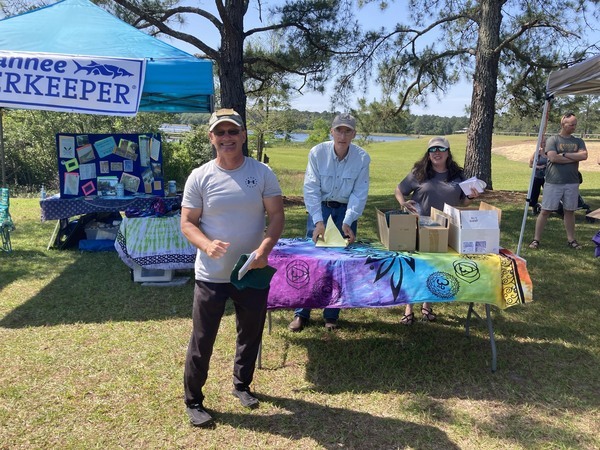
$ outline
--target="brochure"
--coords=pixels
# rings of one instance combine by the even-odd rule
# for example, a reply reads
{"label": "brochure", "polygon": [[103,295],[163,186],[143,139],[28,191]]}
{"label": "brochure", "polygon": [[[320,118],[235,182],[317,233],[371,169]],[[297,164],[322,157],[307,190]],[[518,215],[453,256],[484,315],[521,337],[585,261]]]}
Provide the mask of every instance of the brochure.
{"label": "brochure", "polygon": [[464,194],[468,196],[472,194],[472,187],[479,193],[483,193],[485,188],[488,185],[484,181],[479,179],[475,177],[472,177],[459,183],[459,184]]}

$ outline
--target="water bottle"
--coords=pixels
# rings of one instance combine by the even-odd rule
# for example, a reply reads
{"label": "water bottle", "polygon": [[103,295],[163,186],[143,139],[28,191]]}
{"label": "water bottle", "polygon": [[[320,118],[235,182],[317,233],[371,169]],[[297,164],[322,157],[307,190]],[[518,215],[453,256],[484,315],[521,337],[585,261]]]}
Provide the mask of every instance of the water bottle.
{"label": "water bottle", "polygon": [[176,182],[175,180],[172,180],[168,181],[168,195],[171,196],[175,196],[177,193]]}
{"label": "water bottle", "polygon": [[42,185],[41,188],[40,194],[40,198],[41,200],[45,200],[46,198],[46,191],[44,185]]}

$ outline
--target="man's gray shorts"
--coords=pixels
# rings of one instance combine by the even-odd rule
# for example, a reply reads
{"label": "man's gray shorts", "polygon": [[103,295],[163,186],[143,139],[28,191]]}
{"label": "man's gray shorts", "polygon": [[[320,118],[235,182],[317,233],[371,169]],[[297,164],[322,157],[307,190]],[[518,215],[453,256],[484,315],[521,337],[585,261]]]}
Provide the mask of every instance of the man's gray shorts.
{"label": "man's gray shorts", "polygon": [[545,183],[543,188],[542,209],[545,210],[555,211],[559,209],[561,199],[563,203],[563,209],[567,211],[574,211],[578,209],[579,183],[561,184],[557,184]]}

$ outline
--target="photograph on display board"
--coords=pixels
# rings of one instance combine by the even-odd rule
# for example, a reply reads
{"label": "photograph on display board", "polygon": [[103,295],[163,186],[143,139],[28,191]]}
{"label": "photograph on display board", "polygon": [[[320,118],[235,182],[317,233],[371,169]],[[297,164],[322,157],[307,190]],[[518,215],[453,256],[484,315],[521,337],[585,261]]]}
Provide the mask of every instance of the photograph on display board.
{"label": "photograph on display board", "polygon": [[82,146],[77,148],[77,152],[80,165],[81,164],[86,163],[94,160],[95,159],[95,155],[92,147],[90,144],[86,144]]}
{"label": "photograph on display board", "polygon": [[72,136],[61,136],[58,146],[59,150],[59,158],[70,159],[75,158],[75,138]]}
{"label": "photograph on display board", "polygon": [[140,165],[143,167],[148,167],[150,164],[150,143],[151,139],[147,136],[140,135],[139,138]]}
{"label": "photograph on display board", "polygon": [[125,191],[133,192],[134,193],[138,191],[140,184],[140,178],[126,173],[122,173],[120,181],[123,185]]}
{"label": "photograph on display board", "polygon": [[138,152],[139,148],[138,144],[130,140],[126,139],[121,139],[118,146],[114,150],[114,154],[121,156],[124,158],[136,161],[138,157]]}
{"label": "photograph on display board", "polygon": [[97,190],[99,196],[117,196],[117,185],[118,181],[117,177],[113,176],[99,176],[97,179]]}
{"label": "photograph on display board", "polygon": [[162,163],[162,148],[160,134],[88,134],[58,133],[56,139],[61,198],[71,198],[89,196],[96,196],[110,198],[116,197],[116,183],[122,183],[127,196],[146,195],[165,196]]}

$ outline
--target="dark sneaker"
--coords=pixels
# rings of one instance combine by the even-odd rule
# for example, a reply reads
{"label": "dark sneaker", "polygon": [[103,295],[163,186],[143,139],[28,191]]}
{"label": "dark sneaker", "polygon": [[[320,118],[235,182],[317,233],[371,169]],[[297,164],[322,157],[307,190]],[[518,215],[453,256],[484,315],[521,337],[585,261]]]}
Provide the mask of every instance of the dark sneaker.
{"label": "dark sneaker", "polygon": [[291,321],[288,327],[291,331],[295,332],[299,332],[302,331],[308,322],[308,319],[306,319],[300,316],[295,316],[292,322]]}
{"label": "dark sneaker", "polygon": [[337,329],[337,319],[325,319],[325,325],[324,323],[325,328],[329,331],[333,331]]}
{"label": "dark sneaker", "polygon": [[247,408],[253,409],[258,408],[259,404],[259,400],[251,394],[250,390],[238,390],[234,388],[232,391],[232,394],[237,397],[242,405]]}
{"label": "dark sneaker", "polygon": [[186,406],[186,411],[189,417],[190,422],[193,426],[200,427],[209,427],[214,424],[214,420],[212,416],[205,410],[201,404],[194,404]]}

